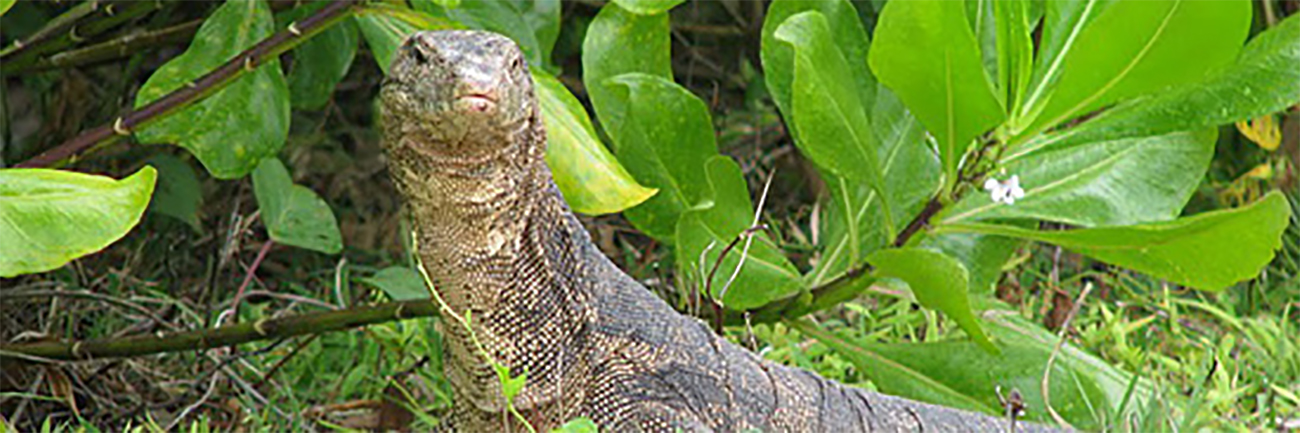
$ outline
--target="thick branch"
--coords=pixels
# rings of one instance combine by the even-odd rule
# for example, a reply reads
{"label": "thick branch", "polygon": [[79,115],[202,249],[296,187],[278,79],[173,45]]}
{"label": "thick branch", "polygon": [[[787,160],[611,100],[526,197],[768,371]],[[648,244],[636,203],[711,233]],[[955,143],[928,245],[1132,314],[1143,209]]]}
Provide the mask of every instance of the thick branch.
{"label": "thick branch", "polygon": [[72,139],[29,160],[20,163],[15,167],[43,167],[73,156],[96,145],[129,135],[130,131],[166,115],[180,110],[211,95],[224,86],[271,60],[350,15],[354,9],[355,0],[345,0],[331,3],[299,22],[293,23],[286,29],[276,33],[241,53],[226,63],[195,81],[192,85],[183,87],[109,124],[105,124],[85,132]]}
{"label": "thick branch", "polygon": [[159,353],[207,349],[241,344],[249,342],[336,331],[362,326],[406,319],[435,316],[437,312],[436,305],[428,300],[414,300],[359,307],[343,310],[303,314],[207,329],[170,334],[146,335],[117,339],[101,339],[68,343],[46,342],[23,344],[0,344],[0,360],[22,358],[13,354],[57,360],[88,360],[102,358],[132,357]]}

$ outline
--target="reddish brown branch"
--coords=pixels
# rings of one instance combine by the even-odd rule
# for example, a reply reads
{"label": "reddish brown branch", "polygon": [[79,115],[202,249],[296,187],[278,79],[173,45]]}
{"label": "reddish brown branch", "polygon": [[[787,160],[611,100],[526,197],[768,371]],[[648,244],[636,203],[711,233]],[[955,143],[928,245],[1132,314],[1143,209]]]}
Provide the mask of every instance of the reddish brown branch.
{"label": "reddish brown branch", "polygon": [[892,243],[893,247],[902,247],[918,232],[928,224],[930,219],[944,207],[937,196],[930,199],[921,211],[898,235]]}
{"label": "reddish brown branch", "polygon": [[299,22],[263,40],[192,83],[162,97],[112,122],[84,132],[76,137],[15,166],[20,167],[43,167],[71,157],[96,145],[128,135],[135,129],[168,114],[173,113],[205,98],[236,79],[285,52],[351,14],[357,0],[345,0],[331,3]]}

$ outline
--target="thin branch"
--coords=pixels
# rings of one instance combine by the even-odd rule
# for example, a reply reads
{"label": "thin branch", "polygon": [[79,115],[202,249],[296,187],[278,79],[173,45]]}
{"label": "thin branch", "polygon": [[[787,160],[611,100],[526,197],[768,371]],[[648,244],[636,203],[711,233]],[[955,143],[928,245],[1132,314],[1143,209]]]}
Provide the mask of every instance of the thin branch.
{"label": "thin branch", "polygon": [[337,331],[361,326],[436,315],[438,307],[427,300],[412,300],[359,307],[343,310],[311,313],[172,334],[145,335],[118,339],[101,339],[68,343],[48,342],[21,344],[0,344],[0,360],[36,357],[58,360],[85,360],[139,356],[159,353],[198,350],[237,345],[250,342]]}
{"label": "thin branch", "polygon": [[94,146],[112,141],[131,134],[133,130],[204,99],[235,80],[265,63],[276,59],[280,55],[345,18],[355,11],[356,0],[332,2],[301,21],[292,23],[284,30],[278,32],[246,50],[216,69],[206,74],[192,83],[162,97],[112,122],[84,132],[76,137],[16,166],[21,167],[44,167],[73,156]]}
{"label": "thin branch", "polygon": [[146,48],[171,43],[180,43],[191,39],[203,22],[203,20],[194,20],[187,22],[155,30],[133,32],[111,40],[77,49],[58,53],[26,65],[8,66],[4,69],[4,75],[16,75],[21,73],[73,67],[98,63],[129,56],[137,53]]}
{"label": "thin branch", "polygon": [[893,247],[901,247],[907,244],[913,236],[928,224],[930,219],[942,209],[943,205],[937,196],[930,199],[922,210],[898,235],[892,243]]}
{"label": "thin branch", "polygon": [[1093,284],[1089,282],[1085,284],[1083,289],[1063,322],[1059,331],[1058,340],[1046,364],[1040,384],[1040,391],[1043,397],[1044,404],[1050,416],[1063,428],[1073,428],[1052,406],[1050,400],[1050,374],[1057,358],[1066,340],[1070,325],[1093,288]]}
{"label": "thin branch", "polygon": [[[0,62],[6,63],[8,67],[15,67],[33,62],[40,55],[72,46],[86,39],[111,29],[127,21],[147,14],[162,7],[163,3],[159,1],[120,1],[104,3],[98,0],[92,0],[75,6],[47,23],[44,27],[24,40],[18,41],[0,51]],[[83,23],[78,21],[93,15],[95,17]],[[102,14],[94,15],[98,11]]]}

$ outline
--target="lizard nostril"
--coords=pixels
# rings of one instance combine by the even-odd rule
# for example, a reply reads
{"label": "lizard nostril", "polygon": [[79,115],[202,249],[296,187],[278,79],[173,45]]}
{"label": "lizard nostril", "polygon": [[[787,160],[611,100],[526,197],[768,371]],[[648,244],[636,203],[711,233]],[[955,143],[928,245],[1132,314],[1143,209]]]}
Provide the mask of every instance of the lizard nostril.
{"label": "lizard nostril", "polygon": [[417,63],[422,65],[428,63],[429,61],[428,55],[420,48],[416,46],[412,45],[408,45],[407,50]]}

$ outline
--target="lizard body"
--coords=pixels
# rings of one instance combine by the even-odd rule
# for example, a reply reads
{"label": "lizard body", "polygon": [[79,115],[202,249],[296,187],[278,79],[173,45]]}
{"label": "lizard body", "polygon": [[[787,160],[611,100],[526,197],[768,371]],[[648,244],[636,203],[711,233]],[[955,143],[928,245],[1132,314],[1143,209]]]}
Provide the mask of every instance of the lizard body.
{"label": "lizard body", "polygon": [[[713,334],[702,322],[679,314],[619,269],[598,250],[562,198],[543,159],[546,137],[527,67],[519,49],[505,37],[488,32],[442,31],[416,33],[402,47],[381,90],[382,127],[390,174],[407,204],[418,241],[417,252],[451,314],[469,316],[473,337],[462,326],[445,326],[445,373],[454,388],[454,404],[445,427],[459,431],[523,431],[509,415],[498,377],[476,343],[514,375],[527,374],[526,384],[512,404],[536,428],[543,432],[577,416],[589,417],[606,431],[920,431],[1006,430],[1007,420],[902,399],[844,386],[805,371],[772,363]],[[1020,429],[1039,429],[1021,422]]]}

